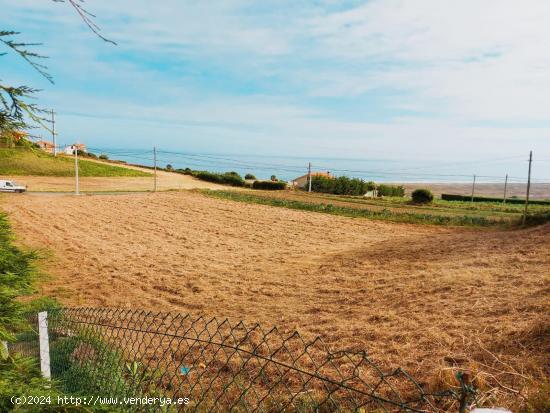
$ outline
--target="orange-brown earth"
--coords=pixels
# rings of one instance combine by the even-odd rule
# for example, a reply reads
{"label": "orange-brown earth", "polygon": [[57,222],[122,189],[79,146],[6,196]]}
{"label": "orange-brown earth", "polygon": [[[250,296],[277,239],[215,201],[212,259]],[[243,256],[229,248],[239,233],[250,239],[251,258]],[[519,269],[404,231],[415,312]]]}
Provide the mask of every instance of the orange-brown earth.
{"label": "orange-brown earth", "polygon": [[9,214],[20,244],[53,252],[45,262],[46,271],[53,276],[42,285],[42,293],[55,296],[66,305],[114,306],[200,313],[279,326],[288,331],[296,329],[307,336],[320,335],[336,349],[368,349],[375,359],[395,366],[402,365],[417,375],[428,377],[437,372],[442,375],[454,364],[481,372],[477,378],[498,387],[518,390],[531,379],[549,376],[550,326],[548,299],[550,292],[550,225],[515,231],[495,231],[400,224],[343,217],[213,199],[194,192],[179,192],[84,196],[54,195],[2,195],[0,208]]}

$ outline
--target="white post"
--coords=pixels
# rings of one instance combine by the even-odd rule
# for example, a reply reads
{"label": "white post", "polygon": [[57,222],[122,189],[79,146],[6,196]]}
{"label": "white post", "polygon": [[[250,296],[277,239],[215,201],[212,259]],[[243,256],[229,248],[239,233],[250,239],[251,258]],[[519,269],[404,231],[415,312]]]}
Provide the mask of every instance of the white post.
{"label": "white post", "polygon": [[75,171],[75,194],[78,195],[79,195],[79,181],[78,162],[78,148],[76,144],[72,146],[74,146]]}
{"label": "white post", "polygon": [[51,377],[50,365],[49,342],[48,332],[47,313],[46,311],[38,313],[39,342],[40,354],[40,365],[42,374],[44,378],[50,379]]}

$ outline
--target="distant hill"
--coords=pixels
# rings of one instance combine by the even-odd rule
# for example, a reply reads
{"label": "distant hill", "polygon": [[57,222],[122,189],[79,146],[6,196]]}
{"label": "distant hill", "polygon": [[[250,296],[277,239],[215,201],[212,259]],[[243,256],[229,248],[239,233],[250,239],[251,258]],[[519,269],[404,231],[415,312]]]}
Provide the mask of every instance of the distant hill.
{"label": "distant hill", "polygon": [[[74,158],[69,156],[59,155],[55,157],[39,149],[19,146],[12,148],[0,148],[0,175],[23,175],[46,176],[74,176]],[[92,161],[85,159],[79,158],[79,175],[83,177],[139,177],[150,176],[151,174],[145,172],[113,165],[105,163]]]}

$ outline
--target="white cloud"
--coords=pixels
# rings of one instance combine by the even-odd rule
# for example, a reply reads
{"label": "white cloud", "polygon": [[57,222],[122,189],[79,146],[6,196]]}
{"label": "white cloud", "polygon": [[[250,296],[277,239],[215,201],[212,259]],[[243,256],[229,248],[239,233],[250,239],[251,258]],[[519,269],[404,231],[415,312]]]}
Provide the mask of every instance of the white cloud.
{"label": "white cloud", "polygon": [[[48,104],[74,114],[65,117],[67,132],[97,139],[98,132],[146,142],[155,130],[163,142],[198,148],[242,148],[247,151],[309,153],[314,147],[318,155],[354,156],[358,153],[379,156],[438,158],[451,152],[454,157],[469,159],[473,150],[480,157],[521,154],[531,149],[550,153],[548,110],[550,103],[550,57],[545,48],[550,35],[550,2],[503,0],[376,0],[335,12],[337,2],[312,6],[303,2],[264,2],[237,0],[210,2],[165,0],[161,2],[96,0],[85,2],[105,34],[120,44],[113,48],[93,37],[68,6],[36,0],[20,0],[3,5],[3,19],[24,24],[24,29],[44,31],[45,53],[50,54],[58,85],[46,88],[43,96]],[[247,94],[217,89],[196,80],[203,66],[216,68],[217,73],[245,83],[249,79],[258,86]],[[369,121],[336,106],[333,101],[358,101],[364,98]],[[368,108],[371,96],[382,96],[383,106]],[[167,69],[152,66],[156,59],[175,65]],[[86,87],[92,80],[107,85],[107,90]],[[97,118],[77,118],[74,113],[88,113]],[[383,120],[371,120],[376,112],[384,113]],[[403,119],[403,111],[418,114]]]}

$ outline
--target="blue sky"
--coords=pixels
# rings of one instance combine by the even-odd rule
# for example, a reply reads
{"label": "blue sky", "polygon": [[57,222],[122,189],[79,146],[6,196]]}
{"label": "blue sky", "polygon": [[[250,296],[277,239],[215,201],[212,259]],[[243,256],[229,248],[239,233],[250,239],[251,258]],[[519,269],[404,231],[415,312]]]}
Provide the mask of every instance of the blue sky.
{"label": "blue sky", "polygon": [[87,0],[86,7],[96,15],[103,34],[119,43],[116,47],[97,38],[87,29],[68,5],[41,0],[0,1],[1,28],[22,31],[21,40],[43,42],[39,51],[50,56],[47,63],[56,83],[52,86],[15,57],[3,58],[2,81],[40,87],[39,104],[57,110],[60,142],[82,141],[97,147],[160,147],[195,152],[440,160],[478,160],[517,156],[526,158],[530,149],[535,150],[539,176],[550,175],[550,58],[546,47],[550,34],[550,1],[471,0],[455,1],[436,0],[306,1],[255,1],[231,0],[212,2],[174,0],[152,1]]}

